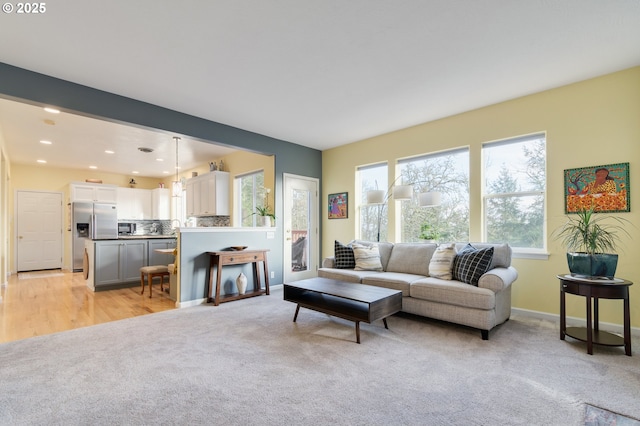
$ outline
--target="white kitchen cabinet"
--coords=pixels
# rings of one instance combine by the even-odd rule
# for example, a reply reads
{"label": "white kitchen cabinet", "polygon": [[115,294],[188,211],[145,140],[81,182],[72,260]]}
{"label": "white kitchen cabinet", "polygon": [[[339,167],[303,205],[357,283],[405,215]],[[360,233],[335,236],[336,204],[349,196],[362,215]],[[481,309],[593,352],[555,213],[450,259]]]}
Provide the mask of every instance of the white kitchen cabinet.
{"label": "white kitchen cabinet", "polygon": [[115,203],[117,202],[117,187],[114,185],[92,184],[80,184],[72,183],[70,186],[70,202],[92,202]]}
{"label": "white kitchen cabinet", "polygon": [[132,188],[118,187],[117,190],[117,200],[118,220],[152,220],[152,195],[150,190]]}
{"label": "white kitchen cabinet", "polygon": [[229,206],[230,202],[229,195],[229,172],[211,172],[188,180],[186,189],[187,203],[187,216],[228,216],[230,211]]}
{"label": "white kitchen cabinet", "polygon": [[151,189],[152,209],[152,213],[151,220],[171,220],[171,198],[169,189],[165,188],[157,188],[152,190]]}

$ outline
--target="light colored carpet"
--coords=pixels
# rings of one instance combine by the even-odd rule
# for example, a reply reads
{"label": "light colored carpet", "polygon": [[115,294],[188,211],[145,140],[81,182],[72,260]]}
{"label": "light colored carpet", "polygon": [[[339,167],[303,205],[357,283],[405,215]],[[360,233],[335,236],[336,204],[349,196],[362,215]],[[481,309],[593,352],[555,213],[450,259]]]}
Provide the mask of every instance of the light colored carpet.
{"label": "light colored carpet", "polygon": [[[587,356],[584,343],[559,340],[557,323],[517,316],[490,333],[490,341],[482,341],[477,330],[406,315],[389,317],[389,331],[380,323],[361,325],[362,344],[356,344],[353,323],[301,308],[297,323],[292,322],[295,304],[283,301],[281,288],[269,295],[214,306],[208,305],[159,313],[0,345],[0,424],[24,425],[53,424],[100,424],[351,425],[585,425],[586,403],[640,420],[640,357],[626,357],[622,348],[596,347],[594,356]],[[640,343],[635,339],[633,349],[640,352]]]}

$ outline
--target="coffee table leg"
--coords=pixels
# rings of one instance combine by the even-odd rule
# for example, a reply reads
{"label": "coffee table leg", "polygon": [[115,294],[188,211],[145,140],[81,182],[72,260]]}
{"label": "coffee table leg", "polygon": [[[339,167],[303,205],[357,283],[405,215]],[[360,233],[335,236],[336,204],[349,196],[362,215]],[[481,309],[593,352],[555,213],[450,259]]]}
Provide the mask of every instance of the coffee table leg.
{"label": "coffee table leg", "polygon": [[358,321],[355,322],[356,331],[357,343],[360,344],[360,322]]}
{"label": "coffee table leg", "polygon": [[293,322],[296,322],[300,307],[299,303],[296,308],[295,314],[294,317]]}
{"label": "coffee table leg", "polygon": [[388,329],[388,326],[386,318],[383,318],[383,322],[386,329]]}

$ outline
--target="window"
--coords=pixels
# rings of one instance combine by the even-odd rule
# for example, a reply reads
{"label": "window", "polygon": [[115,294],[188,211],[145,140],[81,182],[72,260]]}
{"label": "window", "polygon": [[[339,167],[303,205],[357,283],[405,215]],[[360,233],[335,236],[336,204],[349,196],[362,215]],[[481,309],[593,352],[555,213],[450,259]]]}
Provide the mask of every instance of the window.
{"label": "window", "polygon": [[[401,160],[398,162],[401,178],[397,183],[412,184],[414,189],[414,196],[411,200],[401,201],[401,242],[414,242],[426,239],[440,242],[455,241],[468,241],[469,237],[469,150],[465,148]],[[439,192],[441,196],[441,205],[436,207],[420,207],[418,203],[418,194],[424,192]]]}
{"label": "window", "polygon": [[236,207],[236,223],[239,223],[241,227],[252,227],[256,226],[257,215],[255,215],[256,207],[263,207],[264,201],[264,170],[235,177]]}
{"label": "window", "polygon": [[358,167],[357,172],[357,179],[359,186],[361,196],[360,203],[360,239],[370,241],[385,241],[387,237],[387,218],[385,205],[367,205],[367,191],[377,189],[387,191],[388,187],[388,172],[387,163],[368,166]]}
{"label": "window", "polygon": [[483,145],[484,177],[483,201],[484,205],[484,237],[487,242],[508,242],[513,248],[542,249],[546,248],[544,216],[546,181],[546,138],[544,134],[535,134]]}

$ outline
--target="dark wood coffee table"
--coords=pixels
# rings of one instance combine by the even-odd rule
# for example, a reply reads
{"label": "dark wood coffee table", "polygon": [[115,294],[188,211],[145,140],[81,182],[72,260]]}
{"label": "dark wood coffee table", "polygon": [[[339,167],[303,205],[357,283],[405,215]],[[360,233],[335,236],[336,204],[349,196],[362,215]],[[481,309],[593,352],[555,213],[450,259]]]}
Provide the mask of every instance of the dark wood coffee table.
{"label": "dark wood coffee table", "polygon": [[306,308],[355,322],[357,344],[360,343],[360,322],[370,323],[382,318],[385,328],[389,329],[385,318],[400,311],[402,307],[402,291],[393,290],[380,287],[358,284],[318,277],[284,284],[283,299],[298,304],[292,322],[296,322],[300,307]]}

